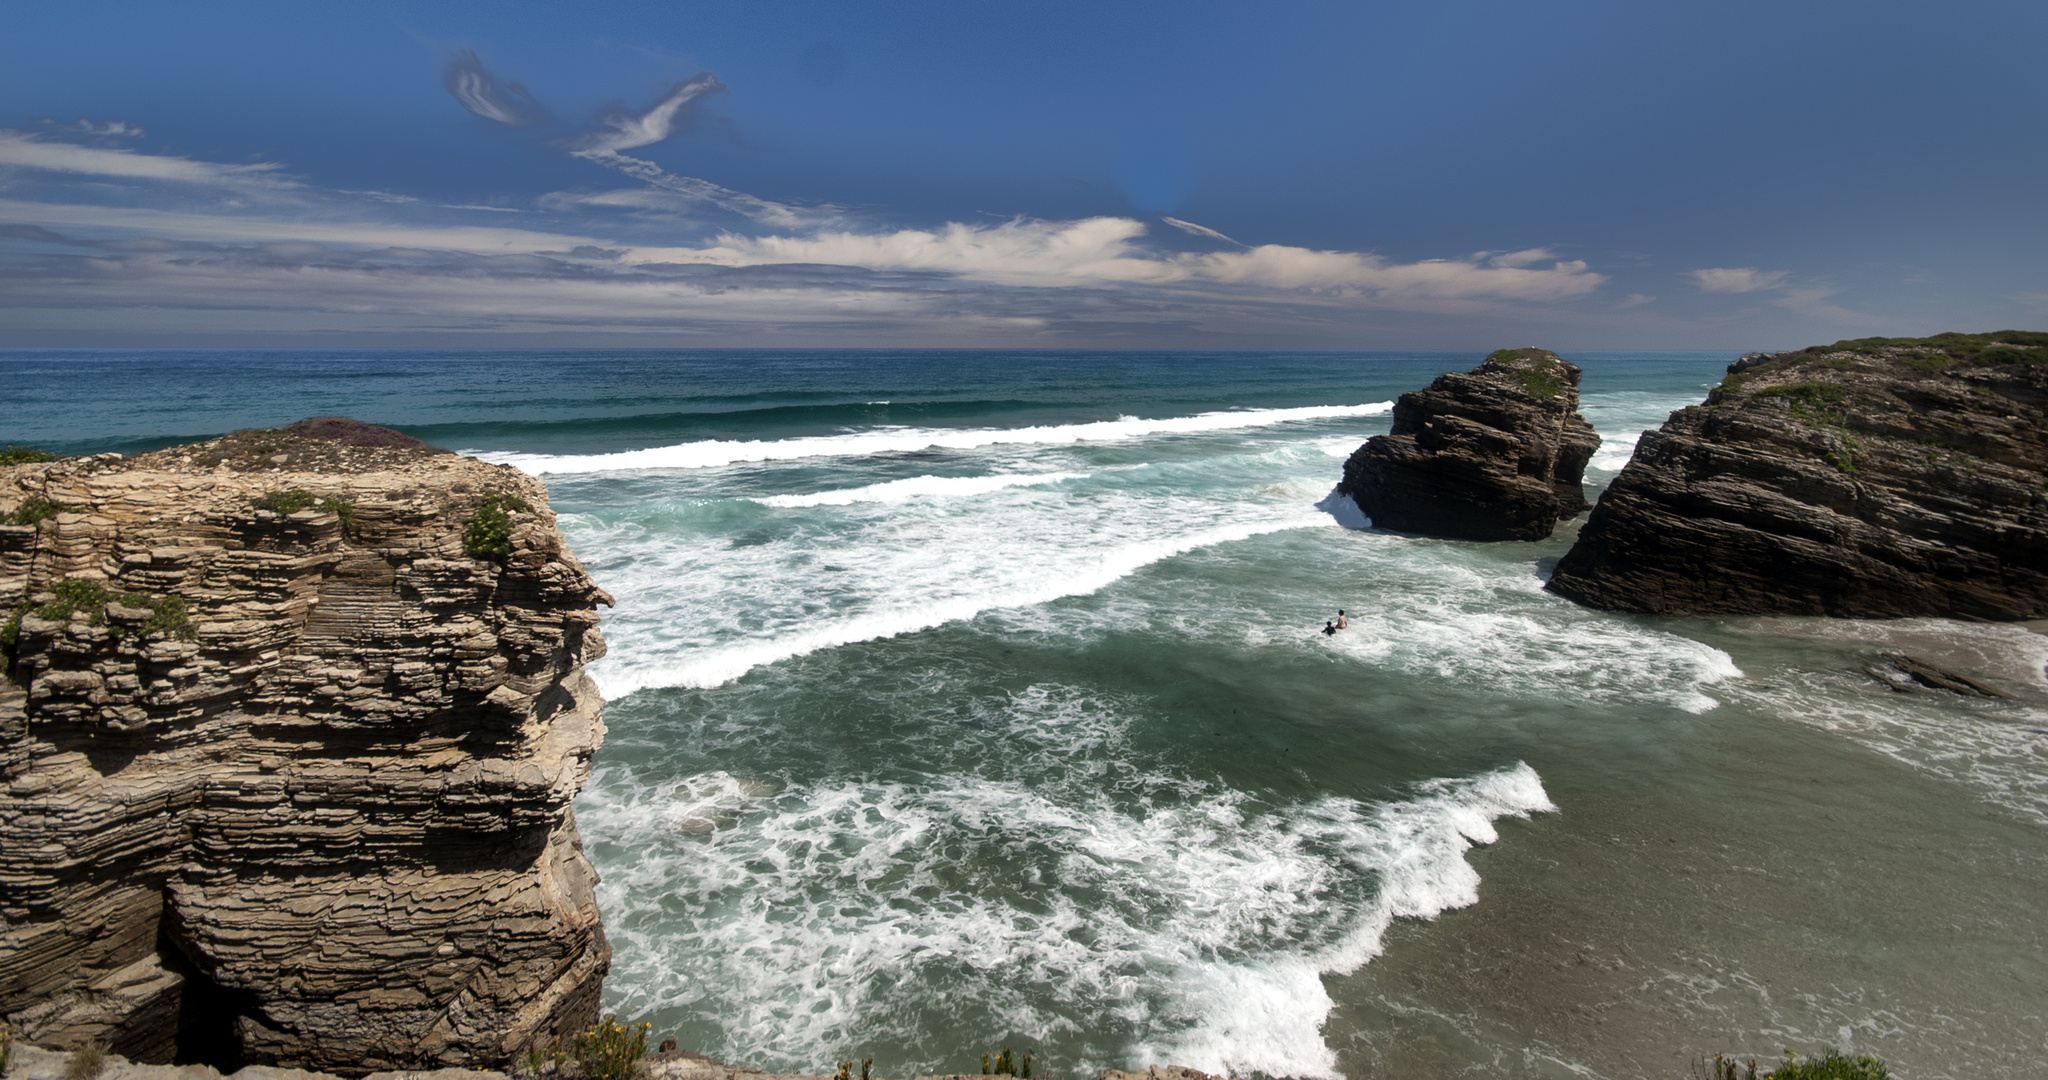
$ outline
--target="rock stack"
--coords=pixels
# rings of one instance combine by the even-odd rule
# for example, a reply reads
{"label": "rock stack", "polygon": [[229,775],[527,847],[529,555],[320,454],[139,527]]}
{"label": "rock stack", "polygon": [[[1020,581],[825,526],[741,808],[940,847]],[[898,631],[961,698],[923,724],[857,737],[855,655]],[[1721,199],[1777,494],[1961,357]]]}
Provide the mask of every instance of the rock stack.
{"label": "rock stack", "polygon": [[601,699],[582,667],[603,653],[595,605],[609,602],[562,543],[541,485],[516,471],[425,447],[395,433],[341,422],[323,428],[253,432],[123,460],[113,455],[0,468],[0,644],[8,667],[0,686],[0,852],[0,1016],[24,1040],[60,1047],[98,1043],[137,1061],[284,1064],[344,1073],[505,1063],[525,1046],[592,1024],[609,955],[570,807],[602,738]]}
{"label": "rock stack", "polygon": [[1601,439],[1578,411],[1579,368],[1540,348],[1496,351],[1472,372],[1441,375],[1425,390],[1403,394],[1395,404],[1391,434],[1373,437],[1347,460],[1339,490],[1353,498],[1376,527],[1440,537],[1471,540],[1540,540],[1550,537],[1557,522],[1584,512],[1588,506],[1582,491],[1582,472]]}
{"label": "rock stack", "polygon": [[1557,566],[1548,588],[1591,607],[1665,614],[1794,614],[1857,617],[1941,616],[2004,621],[2048,616],[2048,333],[2008,331],[1986,335],[1945,334],[1925,339],[1865,339],[1738,360],[1704,404],[1675,412],[1659,431],[1644,433],[1632,460],[1605,492],[1572,549]]}

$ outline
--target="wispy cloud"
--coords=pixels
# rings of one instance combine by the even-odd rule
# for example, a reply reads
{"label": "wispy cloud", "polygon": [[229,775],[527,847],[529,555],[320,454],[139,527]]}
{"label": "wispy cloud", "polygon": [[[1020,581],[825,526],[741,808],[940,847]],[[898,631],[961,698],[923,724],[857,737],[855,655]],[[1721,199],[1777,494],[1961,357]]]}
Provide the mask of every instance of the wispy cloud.
{"label": "wispy cloud", "polygon": [[[654,146],[697,127],[699,106],[705,100],[727,92],[727,87],[708,71],[675,85],[649,109],[638,113],[616,110],[603,116],[596,128],[575,133],[558,142],[571,156],[619,172],[665,192],[690,211],[711,207],[781,228],[829,222],[840,216],[834,207],[804,207],[764,199],[699,178],[673,173],[646,159],[627,155],[624,151]],[[499,82],[473,50],[464,49],[452,54],[444,69],[445,88],[471,113],[511,127],[531,127],[550,121],[549,111],[518,82]]]}
{"label": "wispy cloud", "polygon": [[145,154],[123,148],[106,148],[51,141],[32,133],[0,128],[0,166],[77,175],[174,182],[238,188],[288,186],[291,182],[277,174],[280,167],[274,163],[224,165],[170,156]]}
{"label": "wispy cloud", "polygon": [[1779,287],[1788,276],[1786,271],[1764,271],[1753,268],[1709,268],[1691,270],[1686,273],[1702,291],[1720,293],[1750,293]]}
{"label": "wispy cloud", "polygon": [[1834,320],[1868,320],[1872,317],[1827,302],[1828,298],[1838,294],[1841,290],[1828,286],[1813,286],[1797,288],[1785,288],[1780,297],[1772,301],[1775,305],[1810,317]]}
{"label": "wispy cloud", "polygon": [[138,138],[146,135],[145,128],[119,119],[100,122],[87,118],[82,118],[71,125],[59,125],[53,120],[44,120],[40,123],[60,131],[73,132],[90,136],[118,138]]}
{"label": "wispy cloud", "polygon": [[689,80],[677,84],[659,101],[644,113],[613,112],[602,119],[605,130],[593,132],[578,139],[574,145],[576,156],[595,159],[616,155],[622,151],[654,145],[691,129],[695,121],[695,107],[702,99],[727,92],[727,87],[709,72],[701,72]]}
{"label": "wispy cloud", "polygon": [[500,83],[471,48],[453,51],[444,67],[444,86],[465,109],[480,117],[513,127],[528,127],[548,123],[551,118],[549,111],[518,81]]}
{"label": "wispy cloud", "polygon": [[725,85],[709,72],[703,72],[673,87],[659,102],[642,114],[616,112],[603,118],[603,129],[577,136],[570,144],[574,156],[614,170],[682,198],[687,203],[711,205],[779,228],[829,222],[839,216],[832,208],[810,209],[764,199],[698,178],[671,173],[653,162],[622,152],[655,145],[694,128],[699,102],[727,91]]}
{"label": "wispy cloud", "polygon": [[1829,298],[1840,293],[1839,288],[1823,284],[1795,284],[1786,270],[1764,271],[1753,268],[1712,268],[1687,271],[1688,275],[1702,291],[1716,293],[1742,294],[1768,292],[1778,294],[1769,301],[1773,305],[1808,317],[1833,321],[1872,321],[1874,317],[1827,302]]}
{"label": "wispy cloud", "polygon": [[1169,216],[1162,215],[1159,220],[1173,227],[1191,235],[1244,246],[1234,239],[1214,229],[1191,222]]}

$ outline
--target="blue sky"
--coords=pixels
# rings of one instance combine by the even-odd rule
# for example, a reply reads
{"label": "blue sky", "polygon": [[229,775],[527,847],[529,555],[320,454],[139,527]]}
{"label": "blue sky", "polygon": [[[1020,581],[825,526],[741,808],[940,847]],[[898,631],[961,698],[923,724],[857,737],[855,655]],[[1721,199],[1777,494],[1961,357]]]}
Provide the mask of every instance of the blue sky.
{"label": "blue sky", "polygon": [[1853,336],[2048,326],[2048,89],[2048,5],[2033,3],[1026,3],[30,4],[0,3],[0,345],[897,346],[1317,348],[1772,348]]}

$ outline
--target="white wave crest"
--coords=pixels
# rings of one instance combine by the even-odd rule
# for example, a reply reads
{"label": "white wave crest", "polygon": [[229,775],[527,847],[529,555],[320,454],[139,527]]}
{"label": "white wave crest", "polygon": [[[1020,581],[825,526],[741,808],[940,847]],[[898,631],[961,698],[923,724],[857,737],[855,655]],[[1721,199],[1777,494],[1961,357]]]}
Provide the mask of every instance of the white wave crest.
{"label": "white wave crest", "polygon": [[[755,668],[828,648],[915,632],[973,617],[986,610],[1039,604],[1064,597],[1089,594],[1150,564],[1197,549],[1289,529],[1333,525],[1326,514],[1291,507],[1282,514],[1104,547],[1082,545],[1082,537],[1034,537],[1036,550],[1004,558],[1000,545],[976,545],[974,536],[934,538],[928,546],[905,549],[868,544],[842,545],[837,556],[849,562],[864,561],[869,577],[896,584],[896,589],[843,601],[845,612],[778,624],[747,634],[743,639],[683,646],[659,632],[639,632],[637,611],[626,603],[608,623],[633,629],[613,632],[613,652],[589,668],[605,696],[614,698],[652,687],[708,688],[722,685]],[[648,605],[657,620],[693,606],[673,594],[695,592],[688,577],[654,565],[644,587],[633,587],[638,575],[626,576],[618,594]],[[766,571],[751,576],[734,566],[720,588],[750,580],[779,585]]]}
{"label": "white wave crest", "polygon": [[707,440],[662,447],[595,455],[546,455],[501,451],[463,450],[487,462],[512,465],[534,475],[653,469],[709,468],[743,462],[794,460],[804,458],[860,456],[938,449],[961,450],[1008,444],[1052,445],[1126,440],[1159,435],[1191,434],[1257,427],[1292,422],[1379,415],[1392,411],[1392,401],[1355,405],[1221,411],[1190,416],[1153,419],[1131,418],[1063,425],[978,429],[884,428],[834,435],[771,440]]}
{"label": "white wave crest", "polygon": [[1588,463],[1591,468],[1617,472],[1623,469],[1633,457],[1640,435],[1604,435],[1601,444]]}
{"label": "white wave crest", "polygon": [[985,494],[1008,488],[1054,484],[1069,480],[1085,479],[1093,474],[1074,472],[1050,472],[1033,474],[1002,474],[960,477],[922,476],[856,487],[798,495],[776,495],[749,499],[759,504],[783,508],[850,505],[856,503],[894,503],[920,497],[961,497]]}

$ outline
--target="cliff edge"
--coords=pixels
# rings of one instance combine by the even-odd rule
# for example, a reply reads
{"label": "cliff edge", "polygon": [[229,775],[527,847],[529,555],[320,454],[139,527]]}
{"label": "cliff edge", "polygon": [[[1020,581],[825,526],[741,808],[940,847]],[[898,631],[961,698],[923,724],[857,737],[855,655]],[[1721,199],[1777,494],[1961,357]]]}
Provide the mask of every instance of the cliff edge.
{"label": "cliff edge", "polygon": [[58,1047],[97,1043],[137,1061],[289,1065],[344,1073],[503,1063],[527,1044],[592,1024],[610,956],[570,807],[602,738],[601,699],[582,666],[604,653],[594,605],[609,602],[562,543],[541,485],[516,471],[437,450],[387,430],[330,419],[121,459],[113,455],[0,468],[0,646],[8,668],[0,686],[0,915],[0,1015],[24,1040]]}
{"label": "cliff edge", "polygon": [[1542,349],[1498,350],[1471,372],[1440,375],[1426,390],[1403,393],[1394,407],[1391,433],[1373,437],[1347,460],[1339,490],[1353,499],[1376,527],[1447,538],[1486,541],[1547,539],[1557,523],[1587,510],[1581,484],[1585,467],[1601,440],[1577,409],[1581,369]]}
{"label": "cliff edge", "polygon": [[1548,588],[1591,607],[1663,614],[1793,614],[1872,618],[1919,616],[2018,621],[2048,614],[2048,333],[2005,331],[1986,335],[1945,334],[1925,339],[1861,339],[1777,354],[1751,354],[1730,365],[1728,377],[1702,404],[1675,412],[1658,432],[1645,432],[1631,461],[1605,492],[1573,547],[1556,568]]}

